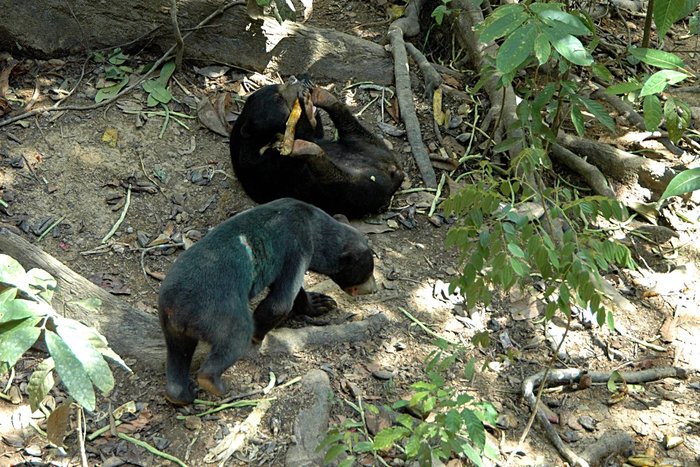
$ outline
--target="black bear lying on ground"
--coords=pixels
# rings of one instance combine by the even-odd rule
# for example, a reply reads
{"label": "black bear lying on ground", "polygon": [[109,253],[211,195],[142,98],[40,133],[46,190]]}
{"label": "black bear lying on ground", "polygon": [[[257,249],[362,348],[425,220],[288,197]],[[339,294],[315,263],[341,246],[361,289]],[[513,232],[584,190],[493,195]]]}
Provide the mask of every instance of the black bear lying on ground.
{"label": "black bear lying on ground", "polygon": [[[267,333],[291,314],[318,316],[335,308],[336,302],[327,295],[303,291],[304,275],[309,270],[326,275],[348,293],[355,295],[375,291],[373,255],[365,238],[354,228],[333,218],[318,208],[297,200],[286,198],[265,204],[236,215],[213,230],[200,241],[181,254],[168,272],[160,288],[158,307],[160,321],[167,347],[167,379],[166,398],[174,404],[188,404],[194,400],[194,391],[189,378],[190,366],[198,341],[202,340],[212,345],[210,353],[198,372],[197,381],[201,387],[220,396],[227,391],[220,375],[241,357],[251,342],[260,343]],[[251,314],[248,301],[262,292],[267,286],[271,290]]]}
{"label": "black bear lying on ground", "polygon": [[[324,89],[314,88],[310,91],[293,78],[288,84],[264,86],[249,97],[231,132],[230,145],[233,168],[246,193],[256,202],[262,203],[282,197],[292,197],[316,205],[330,214],[343,214],[349,217],[360,217],[386,207],[403,180],[403,175],[394,156],[383,143],[354,117],[349,109]],[[303,112],[297,125],[293,151],[285,157],[274,145],[285,130],[285,124],[298,97]],[[319,115],[314,115],[314,106],[324,109],[329,115],[338,131],[338,141],[323,140],[323,126]]]}

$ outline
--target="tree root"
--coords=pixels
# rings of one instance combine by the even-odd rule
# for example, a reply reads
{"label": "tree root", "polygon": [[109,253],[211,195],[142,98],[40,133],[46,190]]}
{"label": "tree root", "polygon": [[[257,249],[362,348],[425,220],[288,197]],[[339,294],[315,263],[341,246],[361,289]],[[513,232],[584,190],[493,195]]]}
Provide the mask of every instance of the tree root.
{"label": "tree root", "polygon": [[580,157],[560,145],[555,143],[551,146],[550,156],[566,166],[570,169],[581,175],[596,194],[610,198],[614,200],[616,195],[599,169],[593,165],[585,161]]}
{"label": "tree root", "polygon": [[411,43],[406,43],[406,48],[408,53],[417,64],[424,78],[424,89],[425,87],[424,96],[425,98],[431,100],[434,92],[442,83],[442,78],[440,75],[422,53]]}
{"label": "tree root", "polygon": [[[566,446],[552,426],[543,410],[538,407],[537,418],[555,446],[565,459],[571,464],[576,466],[585,467],[598,464],[600,460],[610,455],[629,452],[635,447],[629,435],[622,433],[602,436],[600,441],[590,446],[579,456]],[[636,372],[621,372],[622,376],[627,383],[636,384],[647,382],[669,377],[687,379],[687,372],[683,369],[672,367],[660,367]],[[550,371],[547,377],[546,384],[556,383],[560,384],[564,383],[569,384],[578,381],[584,372],[576,369],[558,369]],[[545,372],[541,371],[529,377],[523,383],[523,396],[532,409],[538,404],[533,392],[534,388],[541,383]],[[589,374],[593,383],[602,383],[607,382],[612,374],[611,372],[590,372]]]}
{"label": "tree root", "polygon": [[386,315],[379,313],[358,322],[353,322],[340,325],[334,325],[319,327],[312,326],[298,329],[279,328],[268,333],[260,348],[260,352],[264,355],[289,355],[302,350],[309,345],[331,346],[336,345],[340,342],[356,342],[368,339],[368,333],[373,333],[387,326],[389,319]]}
{"label": "tree root", "polygon": [[674,170],[659,162],[655,161],[623,151],[605,144],[572,136],[560,131],[556,141],[565,148],[582,157],[586,157],[588,162],[596,166],[602,172],[616,180],[625,184],[637,183],[653,192],[658,196],[662,193],[676,174]]}
{"label": "tree root", "polygon": [[[421,134],[420,127],[413,102],[413,97],[410,86],[409,68],[404,37],[404,27],[412,30],[409,19],[405,17],[396,21],[390,26],[388,34],[392,49],[394,60],[394,66],[396,86],[396,90],[401,116],[406,128],[408,140],[421,175],[427,188],[437,188],[437,180],[427,152],[424,146]],[[409,8],[413,11],[412,15],[417,18],[417,10],[420,6],[418,1],[410,3],[407,9],[407,16]]]}

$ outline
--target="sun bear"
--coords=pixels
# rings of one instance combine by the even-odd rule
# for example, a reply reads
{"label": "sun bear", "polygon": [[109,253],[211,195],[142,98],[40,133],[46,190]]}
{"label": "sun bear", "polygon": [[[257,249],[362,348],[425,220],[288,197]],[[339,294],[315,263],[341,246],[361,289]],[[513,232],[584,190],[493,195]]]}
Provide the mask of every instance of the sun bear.
{"label": "sun bear", "polygon": [[[181,405],[192,403],[195,395],[189,376],[192,358],[199,340],[211,344],[211,351],[199,370],[197,380],[200,386],[218,396],[227,391],[220,375],[241,357],[251,343],[260,343],[268,332],[292,314],[318,316],[335,308],[336,302],[325,294],[306,292],[303,288],[305,272],[309,270],[326,275],[349,294],[369,293],[375,291],[373,254],[362,234],[348,224],[342,223],[312,205],[286,197],[240,213],[220,225],[179,256],[168,272],[159,290],[158,311],[167,349],[166,373],[167,377],[166,398],[172,403]],[[269,287],[269,293],[251,314],[248,301]]]}
{"label": "sun bear", "polygon": [[[322,87],[309,89],[294,79],[285,84],[264,86],[248,98],[240,115],[233,126],[230,139],[230,148],[233,168],[246,193],[256,202],[262,203],[283,197],[293,197],[317,206],[332,215],[341,214],[354,218],[386,208],[404,176],[395,157],[382,141],[364,127],[352,114],[350,110]],[[295,142],[291,154],[285,156],[280,153],[278,141],[297,98],[301,104],[302,114],[296,128]],[[337,129],[338,139],[334,141],[323,139],[323,125],[320,115],[315,113],[317,107],[326,111]]]}

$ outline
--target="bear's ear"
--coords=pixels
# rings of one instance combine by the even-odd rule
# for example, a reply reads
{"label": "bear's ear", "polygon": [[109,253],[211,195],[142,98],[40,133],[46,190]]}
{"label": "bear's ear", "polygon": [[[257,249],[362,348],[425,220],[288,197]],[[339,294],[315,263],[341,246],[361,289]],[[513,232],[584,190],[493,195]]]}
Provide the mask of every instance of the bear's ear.
{"label": "bear's ear", "polygon": [[345,215],[341,214],[337,214],[333,216],[334,219],[342,224],[351,225],[348,218]]}
{"label": "bear's ear", "polygon": [[251,122],[249,118],[241,127],[240,130],[240,134],[242,138],[247,139],[252,137],[252,130],[253,130]]}

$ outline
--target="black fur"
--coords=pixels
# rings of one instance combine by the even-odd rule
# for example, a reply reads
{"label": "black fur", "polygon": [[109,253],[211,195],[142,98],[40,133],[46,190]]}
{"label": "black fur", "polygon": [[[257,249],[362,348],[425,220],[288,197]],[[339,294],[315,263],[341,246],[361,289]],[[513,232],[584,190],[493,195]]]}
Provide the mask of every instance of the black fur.
{"label": "black fur", "polygon": [[[317,316],[335,307],[334,299],[325,295],[305,292],[303,288],[304,274],[308,269],[326,275],[347,291],[353,287],[373,280],[373,257],[366,240],[357,230],[336,220],[317,208],[303,202],[286,198],[256,207],[235,216],[214,229],[200,241],[180,255],[169,271],[160,288],[158,306],[160,320],[167,347],[167,381],[166,396],[172,403],[185,404],[194,401],[194,391],[189,379],[191,361],[198,341],[203,340],[211,345],[211,352],[199,370],[197,379],[200,385],[211,392],[221,395],[227,391],[220,375],[241,357],[251,341],[260,342],[267,333],[292,313]],[[270,289],[268,296],[259,304],[254,313],[250,312],[248,302],[266,288]]]}
{"label": "black fur", "polygon": [[[268,85],[251,94],[232,130],[230,141],[232,163],[237,176],[247,194],[256,202],[262,203],[282,197],[292,197],[316,205],[330,214],[344,214],[349,217],[360,217],[386,207],[403,180],[403,175],[394,156],[383,143],[357,120],[349,109],[326,91],[319,88],[313,89],[310,93],[299,84]],[[283,133],[294,102],[298,96],[302,105],[302,117],[297,125],[295,139],[312,142],[319,147],[320,154],[294,154],[284,157],[273,145]],[[338,141],[323,140],[323,128],[320,115],[315,116],[317,126],[313,126],[308,99],[328,113],[338,131]]]}

